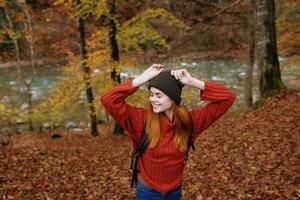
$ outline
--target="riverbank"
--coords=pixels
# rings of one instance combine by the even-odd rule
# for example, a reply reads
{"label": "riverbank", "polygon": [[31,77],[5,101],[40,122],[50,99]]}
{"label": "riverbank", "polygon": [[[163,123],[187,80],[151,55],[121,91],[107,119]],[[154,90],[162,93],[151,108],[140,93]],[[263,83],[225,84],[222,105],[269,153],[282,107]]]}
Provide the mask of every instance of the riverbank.
{"label": "riverbank", "polygon": [[[159,55],[152,55],[151,59],[150,57],[149,59],[154,61],[156,62],[158,61],[163,62],[167,61],[168,62],[173,62],[177,61],[199,59],[203,60],[226,59],[241,59],[245,57],[246,56],[244,52],[244,50],[240,49],[236,50],[226,50],[210,51],[192,52],[183,54],[179,53],[174,53],[174,55],[163,54]],[[59,67],[67,64],[67,62],[65,58],[54,58],[56,59],[51,58],[43,57],[45,58],[40,58],[35,60],[35,65],[38,66],[46,66],[44,65]],[[18,63],[17,62],[12,60],[12,61],[3,62],[2,64],[0,61],[0,70],[3,69],[15,68],[19,64],[22,67],[31,67],[32,63],[28,60],[22,60]],[[137,55],[132,57],[133,60],[143,61],[145,59],[140,55],[135,54]],[[129,57],[133,55],[128,55]]]}
{"label": "riverbank", "polygon": [[[228,113],[198,138],[196,142],[196,151],[191,153],[189,162],[185,170],[183,193],[183,200],[206,199],[212,198],[217,199],[286,199],[297,200],[300,195],[299,159],[300,123],[300,106],[299,102],[300,92],[292,91],[282,91],[272,98],[267,99],[263,107],[254,110],[250,110]],[[0,196],[6,199],[41,199],[45,198],[54,199],[133,199],[134,191],[129,188],[130,178],[129,163],[131,148],[129,136],[115,136],[111,134],[112,125],[103,125],[99,127],[100,137],[94,138],[86,132],[79,133],[63,132],[31,133],[13,136],[10,144],[0,149]],[[52,133],[60,133],[63,137],[55,139],[51,139]]]}
{"label": "riverbank", "polygon": [[[56,67],[66,63],[65,59],[60,59],[60,60],[48,58],[43,58],[39,59],[34,60],[36,68],[37,67],[48,66],[52,66]],[[22,60],[18,63],[15,61],[10,61],[2,63],[0,63],[0,70],[3,69],[7,69],[16,68],[18,65],[23,68],[28,68],[32,66],[32,62],[27,60]]]}

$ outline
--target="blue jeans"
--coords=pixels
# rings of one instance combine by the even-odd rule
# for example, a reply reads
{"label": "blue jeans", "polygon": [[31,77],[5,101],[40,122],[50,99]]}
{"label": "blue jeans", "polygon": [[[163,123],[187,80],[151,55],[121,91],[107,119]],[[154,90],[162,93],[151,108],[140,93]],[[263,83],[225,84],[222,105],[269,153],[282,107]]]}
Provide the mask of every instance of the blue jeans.
{"label": "blue jeans", "polygon": [[182,186],[181,185],[173,190],[167,193],[161,193],[153,189],[143,185],[139,180],[136,187],[136,200],[180,200]]}

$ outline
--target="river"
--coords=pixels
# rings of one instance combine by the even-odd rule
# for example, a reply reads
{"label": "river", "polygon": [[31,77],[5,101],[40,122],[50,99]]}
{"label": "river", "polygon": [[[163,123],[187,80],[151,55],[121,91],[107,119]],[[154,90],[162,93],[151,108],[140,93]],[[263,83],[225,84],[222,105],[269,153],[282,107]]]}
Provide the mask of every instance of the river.
{"label": "river", "polygon": [[[241,108],[243,105],[243,90],[246,65],[243,60],[229,59],[220,59],[218,60],[211,60],[207,61],[199,60],[187,60],[180,62],[170,62],[162,63],[169,68],[185,68],[194,76],[200,79],[216,81],[232,89],[236,92],[238,97],[236,102]],[[52,68],[48,66],[37,68],[37,76],[32,86],[33,96],[33,100],[41,100],[47,97],[49,89],[54,86],[61,74],[56,68]],[[0,69],[0,91],[3,95],[8,89],[13,89],[16,84],[16,70],[12,68],[8,68],[6,69]],[[298,78],[299,81],[300,69],[300,63],[291,68],[282,70],[282,79],[287,87],[293,89],[300,89],[299,83],[296,84]],[[147,66],[144,66],[139,68],[128,68],[124,67],[122,70],[121,77],[126,78],[134,77],[141,73]],[[257,70],[254,70],[254,100],[258,99],[259,95],[258,91]],[[32,75],[31,71],[28,69],[24,71],[24,77],[28,80],[30,80]],[[25,96],[23,100],[21,97],[20,101],[25,101]],[[96,69],[93,73],[97,73]]]}

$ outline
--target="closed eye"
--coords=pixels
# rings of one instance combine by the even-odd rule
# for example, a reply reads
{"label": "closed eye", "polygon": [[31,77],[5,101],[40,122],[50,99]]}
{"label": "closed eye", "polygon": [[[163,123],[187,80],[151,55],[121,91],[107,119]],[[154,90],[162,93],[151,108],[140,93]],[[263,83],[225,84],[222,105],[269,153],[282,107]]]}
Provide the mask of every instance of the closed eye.
{"label": "closed eye", "polygon": [[152,97],[157,96],[155,97],[160,98],[164,97],[160,94],[155,94],[151,93],[150,96]]}

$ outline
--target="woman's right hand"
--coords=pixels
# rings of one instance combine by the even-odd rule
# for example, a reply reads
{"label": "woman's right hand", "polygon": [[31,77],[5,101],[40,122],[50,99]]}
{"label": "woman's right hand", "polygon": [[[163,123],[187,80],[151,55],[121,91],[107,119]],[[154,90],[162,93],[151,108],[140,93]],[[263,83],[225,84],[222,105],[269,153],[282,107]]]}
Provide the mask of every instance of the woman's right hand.
{"label": "woman's right hand", "polygon": [[147,69],[139,76],[133,80],[132,85],[133,87],[137,87],[150,80],[156,76],[163,71],[164,71],[165,68],[164,65],[160,64],[153,64]]}

